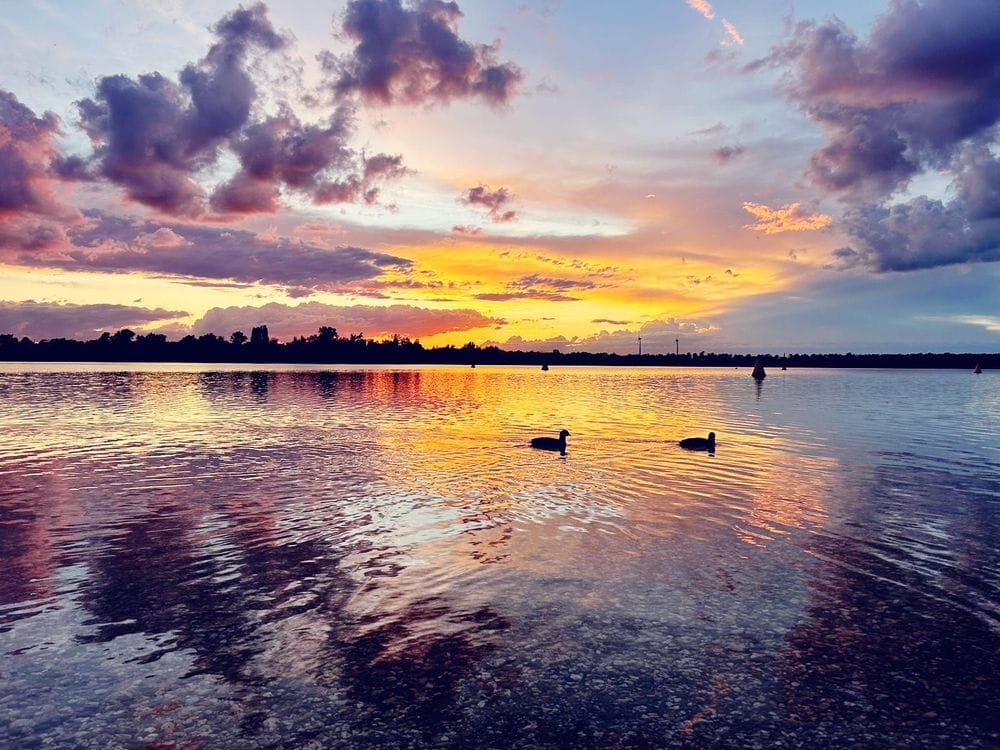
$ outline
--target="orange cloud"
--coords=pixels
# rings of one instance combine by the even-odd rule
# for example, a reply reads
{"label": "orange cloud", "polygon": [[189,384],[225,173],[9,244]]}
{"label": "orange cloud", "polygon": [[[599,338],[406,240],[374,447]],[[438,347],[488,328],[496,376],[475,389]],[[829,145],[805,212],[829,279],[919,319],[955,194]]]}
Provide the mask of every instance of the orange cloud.
{"label": "orange cloud", "polygon": [[744,228],[768,234],[774,234],[792,231],[817,231],[832,225],[832,217],[825,214],[808,214],[801,209],[800,203],[792,203],[780,208],[773,209],[766,205],[752,202],[744,202],[743,208],[757,218],[753,224],[744,225]]}
{"label": "orange cloud", "polygon": [[723,41],[723,46],[729,46],[734,44],[738,46],[744,46],[744,39],[732,23],[723,17],[722,23],[728,35],[728,39]]}
{"label": "orange cloud", "polygon": [[687,4],[693,9],[701,14],[708,19],[712,19],[715,17],[715,13],[710,3],[706,0],[687,0]]}

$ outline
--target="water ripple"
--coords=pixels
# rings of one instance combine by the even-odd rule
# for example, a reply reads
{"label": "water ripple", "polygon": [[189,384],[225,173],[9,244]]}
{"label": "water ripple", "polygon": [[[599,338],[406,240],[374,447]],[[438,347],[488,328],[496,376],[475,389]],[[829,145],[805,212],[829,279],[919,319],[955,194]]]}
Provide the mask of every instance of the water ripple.
{"label": "water ripple", "polygon": [[[17,744],[31,737],[81,746],[205,743],[216,747],[285,746],[294,739],[353,747],[467,744],[490,736],[495,747],[629,743],[624,737],[696,738],[710,706],[724,744],[740,744],[747,730],[764,746],[791,732],[843,746],[871,744],[851,727],[868,726],[888,747],[912,736],[901,721],[922,727],[928,746],[986,746],[1000,710],[967,711],[967,685],[976,685],[983,707],[1000,709],[1000,513],[1000,384],[964,373],[799,371],[776,374],[757,386],[745,370],[463,368],[370,369],[150,367],[11,366],[0,375],[0,542],[6,574],[0,578],[1,709],[12,718],[0,731]],[[571,431],[567,455],[529,449],[530,437]],[[719,436],[715,454],[681,450],[676,441],[712,430]],[[132,705],[136,720],[121,718],[117,705]],[[912,680],[932,685],[916,694]],[[941,651],[953,639],[961,652]]]}

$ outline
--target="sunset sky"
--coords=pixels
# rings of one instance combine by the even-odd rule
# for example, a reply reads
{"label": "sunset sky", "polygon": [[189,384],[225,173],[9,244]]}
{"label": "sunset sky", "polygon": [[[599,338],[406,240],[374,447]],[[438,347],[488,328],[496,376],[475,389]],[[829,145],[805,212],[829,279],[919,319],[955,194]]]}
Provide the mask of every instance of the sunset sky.
{"label": "sunset sky", "polygon": [[644,352],[688,351],[791,352],[999,351],[1000,334],[1000,4],[994,0],[797,1],[467,2],[372,0],[246,4],[215,0],[32,0],[4,5],[0,33],[0,332],[38,338],[92,338],[105,329],[227,335],[263,323],[282,341],[332,324],[341,334],[406,335],[429,345],[472,341],[519,348],[633,352],[641,335]]}

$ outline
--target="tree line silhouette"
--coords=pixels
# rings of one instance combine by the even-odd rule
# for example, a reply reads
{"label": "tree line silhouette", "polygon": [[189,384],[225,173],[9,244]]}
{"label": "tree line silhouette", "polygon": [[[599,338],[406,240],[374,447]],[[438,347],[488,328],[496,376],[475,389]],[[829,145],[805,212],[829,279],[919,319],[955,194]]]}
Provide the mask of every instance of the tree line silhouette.
{"label": "tree line silhouette", "polygon": [[235,331],[227,338],[211,333],[170,341],[161,333],[138,334],[127,328],[86,341],[61,338],[36,340],[0,333],[0,360],[17,361],[184,362],[239,363],[404,364],[478,364],[679,366],[748,367],[760,358],[765,367],[830,367],[951,368],[972,369],[977,363],[986,369],[1000,368],[1000,353],[934,353],[876,354],[831,353],[821,354],[737,354],[706,352],[675,354],[621,354],[610,353],[506,350],[495,346],[480,346],[471,342],[463,346],[424,347],[419,341],[397,335],[379,340],[366,338],[360,333],[340,336],[335,327],[321,326],[316,334],[282,343],[270,337],[266,324],[253,327],[249,337],[242,331]]}

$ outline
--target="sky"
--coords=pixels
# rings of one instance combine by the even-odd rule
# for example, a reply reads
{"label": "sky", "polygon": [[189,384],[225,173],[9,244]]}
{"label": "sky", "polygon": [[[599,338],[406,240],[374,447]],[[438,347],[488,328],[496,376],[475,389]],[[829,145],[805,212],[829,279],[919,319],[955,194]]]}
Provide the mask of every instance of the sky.
{"label": "sky", "polygon": [[1000,350],[1000,4],[993,0],[792,1],[464,2],[381,0],[245,3],[210,0],[31,0],[5,4],[0,33],[0,332],[33,338],[94,338],[103,330],[224,335],[264,323],[280,341],[312,334],[322,325],[375,338],[397,334],[431,345],[477,343],[520,349],[635,352],[641,336],[643,352],[992,352]]}

